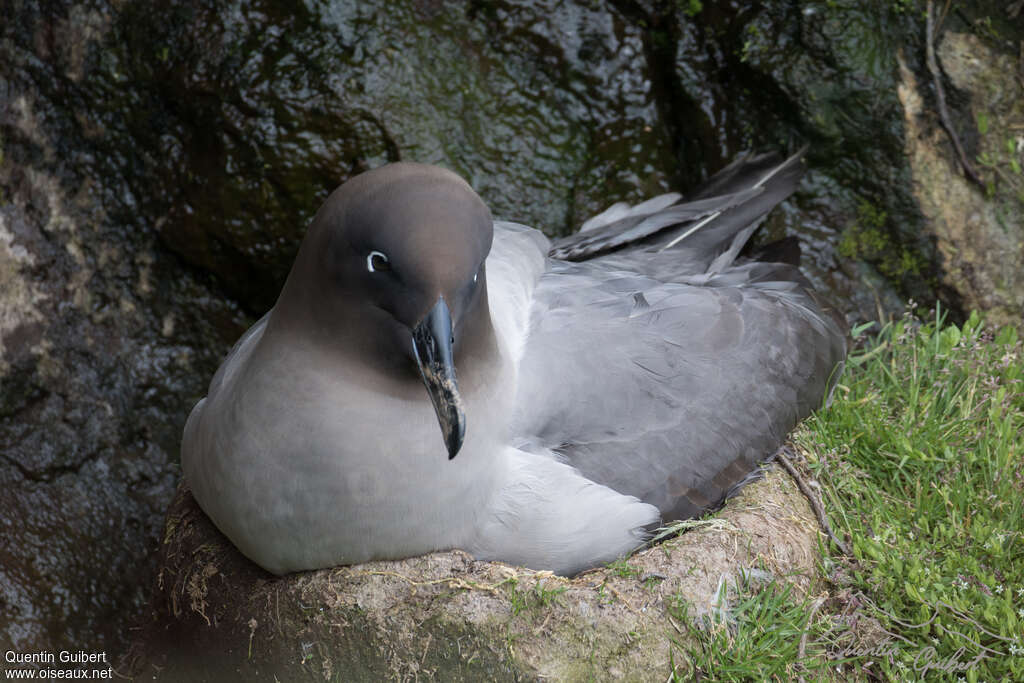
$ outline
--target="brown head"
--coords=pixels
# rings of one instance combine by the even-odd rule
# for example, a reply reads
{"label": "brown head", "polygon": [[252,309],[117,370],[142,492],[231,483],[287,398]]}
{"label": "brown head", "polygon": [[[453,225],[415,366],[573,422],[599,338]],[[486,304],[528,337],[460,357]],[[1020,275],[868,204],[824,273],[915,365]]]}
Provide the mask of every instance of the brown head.
{"label": "brown head", "polygon": [[466,182],[450,171],[427,165],[399,162],[357,176],[333,192],[319,210],[303,242],[273,315],[297,333],[311,336],[377,372],[424,383],[433,402],[450,458],[460,449],[466,426],[454,371],[459,359],[486,354],[495,345],[487,302],[485,262],[494,235],[490,211]]}

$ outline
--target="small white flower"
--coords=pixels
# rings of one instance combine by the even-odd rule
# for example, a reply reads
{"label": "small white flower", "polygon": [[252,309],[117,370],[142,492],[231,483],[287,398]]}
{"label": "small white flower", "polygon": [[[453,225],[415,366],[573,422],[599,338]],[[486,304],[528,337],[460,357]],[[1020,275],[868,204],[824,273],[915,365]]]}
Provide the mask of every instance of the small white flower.
{"label": "small white flower", "polygon": [[1001,584],[997,584],[995,588],[995,590],[996,594],[1001,595],[1004,591],[1004,586]]}

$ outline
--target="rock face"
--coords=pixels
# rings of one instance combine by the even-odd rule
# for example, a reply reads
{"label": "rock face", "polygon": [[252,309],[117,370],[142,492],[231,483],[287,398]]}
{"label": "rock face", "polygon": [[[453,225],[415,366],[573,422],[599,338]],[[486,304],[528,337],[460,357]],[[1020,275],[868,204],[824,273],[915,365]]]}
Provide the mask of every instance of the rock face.
{"label": "rock face", "polygon": [[960,294],[965,310],[985,310],[995,324],[1020,324],[1024,316],[1024,114],[1024,61],[996,53],[972,34],[947,33],[938,47],[938,57],[954,86],[969,96],[968,121],[974,125],[968,129],[977,152],[977,169],[987,186],[982,190],[966,178],[957,163],[947,135],[925,108],[920,80],[900,61],[902,82],[899,91],[907,125],[906,148],[913,175],[912,189],[945,262],[941,275],[945,283]]}
{"label": "rock face", "polygon": [[[257,311],[271,307],[308,222],[329,191],[355,173],[397,159],[443,164],[463,174],[489,203],[495,215],[565,233],[612,196],[634,198],[667,190],[671,145],[646,81],[641,29],[616,13],[584,3],[526,2],[455,5],[407,0],[387,3],[318,2],[301,5],[243,2],[230,11],[205,3],[130,3],[115,16],[104,58],[129,86],[121,101],[124,132],[147,152],[135,162],[144,173],[132,183],[135,195],[156,201],[148,212],[164,243],[191,263],[216,274],[234,295]],[[148,183],[159,178],[159,193]]]}
{"label": "rock face", "polygon": [[571,580],[502,564],[476,562],[462,552],[437,553],[400,562],[380,562],[274,578],[246,559],[216,530],[183,487],[171,506],[159,562],[159,587],[152,616],[121,670],[145,681],[265,681],[496,680],[665,680],[674,662],[683,663],[679,648],[695,618],[726,607],[730,589],[745,581],[793,581],[797,595],[807,592],[815,571],[819,531],[809,506],[784,471],[771,469],[765,479],[748,487],[713,520],[606,569],[593,570]]}
{"label": "rock face", "polygon": [[[74,646],[114,653],[125,645],[125,617],[145,604],[151,564],[143,560],[160,537],[160,510],[170,500],[178,474],[173,462],[184,417],[180,404],[203,390],[205,372],[228,339],[214,328],[219,318],[237,330],[237,311],[156,249],[153,238],[113,226],[95,196],[105,180],[74,172],[62,156],[69,151],[52,132],[51,105],[12,81],[0,86],[8,96],[0,102],[3,162],[0,166],[0,521],[4,541],[0,549],[0,649],[22,652]],[[59,62],[52,71],[66,76]]]}
{"label": "rock face", "polygon": [[[778,148],[812,142],[811,169],[803,189],[766,223],[762,239],[799,235],[808,273],[859,319],[899,308],[901,297],[992,308],[1009,319],[1020,310],[1020,234],[1014,231],[1013,168],[1005,134],[1020,122],[1020,95],[1006,73],[1013,65],[988,34],[1008,30],[995,20],[984,28],[985,42],[950,34],[940,46],[957,119],[978,129],[977,150],[990,156],[992,196],[961,186],[930,109],[920,18],[899,4],[837,1],[709,2],[516,0],[360,2],[337,0],[150,3],[139,0],[19,0],[6,6],[0,28],[0,527],[0,649],[28,651],[68,647],[118,652],[127,648],[129,620],[141,612],[149,589],[164,512],[174,493],[181,426],[229,346],[273,301],[310,217],[331,188],[359,171],[399,158],[439,163],[466,175],[500,218],[527,222],[559,235],[609,203],[691,186],[745,148]],[[1002,17],[1000,2],[980,2],[947,20],[961,34],[983,10]]]}

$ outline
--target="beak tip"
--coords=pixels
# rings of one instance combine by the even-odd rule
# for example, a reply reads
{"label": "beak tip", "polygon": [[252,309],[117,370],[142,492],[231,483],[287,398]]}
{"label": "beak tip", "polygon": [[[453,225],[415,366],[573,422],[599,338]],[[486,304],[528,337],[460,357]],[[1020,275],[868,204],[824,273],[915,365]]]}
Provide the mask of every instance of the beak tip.
{"label": "beak tip", "polygon": [[449,310],[442,296],[430,312],[412,331],[413,348],[421,375],[435,410],[450,460],[457,455],[463,444],[466,426],[456,379],[453,355],[452,323]]}
{"label": "beak tip", "polygon": [[464,418],[460,410],[457,415],[459,417],[457,430],[453,431],[445,441],[449,455],[448,459],[452,461],[460,451],[464,441],[465,429]]}

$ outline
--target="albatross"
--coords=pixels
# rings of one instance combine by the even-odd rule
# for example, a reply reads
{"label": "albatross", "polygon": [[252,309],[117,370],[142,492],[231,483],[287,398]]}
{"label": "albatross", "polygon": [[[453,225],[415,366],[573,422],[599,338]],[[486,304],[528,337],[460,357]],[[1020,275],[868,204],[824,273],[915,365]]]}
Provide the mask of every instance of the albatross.
{"label": "albatross", "polygon": [[275,306],[238,340],[186,421],[181,454],[184,475],[199,505],[243,554],[274,574],[461,549],[475,556],[570,575],[630,553],[663,521],[693,517],[717,505],[778,449],[791,429],[829,396],[846,354],[844,326],[820,300],[795,265],[740,252],[768,211],[794,191],[804,168],[800,153],[786,159],[771,155],[741,157],[686,198],[672,192],[634,206],[620,203],[586,222],[578,233],[553,242],[536,229],[492,219],[488,207],[460,176],[438,167],[403,161],[355,176],[332,193],[313,219]]}

